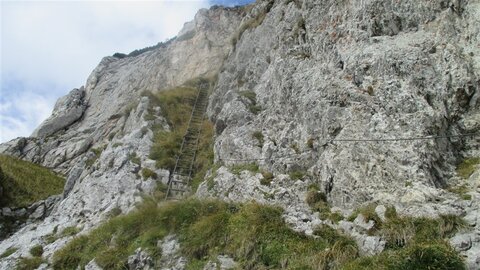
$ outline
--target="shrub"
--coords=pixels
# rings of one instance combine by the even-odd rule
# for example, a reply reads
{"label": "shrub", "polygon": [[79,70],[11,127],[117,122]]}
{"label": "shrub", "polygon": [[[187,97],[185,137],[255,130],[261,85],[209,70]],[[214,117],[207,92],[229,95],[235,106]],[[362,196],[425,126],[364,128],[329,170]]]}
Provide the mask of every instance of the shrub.
{"label": "shrub", "polygon": [[52,195],[62,193],[65,180],[60,176],[45,168],[36,164],[5,155],[0,155],[0,169],[2,172],[3,176],[0,182],[3,193],[0,197],[0,207],[26,207],[37,201],[44,199]]}
{"label": "shrub", "polygon": [[264,141],[264,137],[261,131],[255,131],[252,135],[252,137],[258,141],[258,145],[261,149],[263,147]]}
{"label": "shrub", "polygon": [[36,245],[30,249],[30,254],[35,257],[41,257],[43,253],[43,246],[41,245]]}
{"label": "shrub", "polygon": [[29,258],[21,257],[17,265],[17,270],[34,270],[38,268],[43,262],[42,258],[41,257],[37,257]]}
{"label": "shrub", "polygon": [[129,154],[129,160],[133,163],[139,165],[141,164],[141,159],[138,157],[136,152],[133,152]]}
{"label": "shrub", "polygon": [[156,179],[157,179],[158,175],[153,171],[147,168],[143,168],[141,171],[141,173],[143,177],[145,180],[149,178]]}
{"label": "shrub", "polygon": [[274,177],[273,173],[265,171],[263,171],[262,174],[263,178],[260,181],[261,184],[267,186],[268,186],[272,183],[271,182],[274,178]]}
{"label": "shrub", "polygon": [[315,139],[313,138],[309,138],[307,141],[307,146],[311,149],[315,148],[314,147],[314,143]]}
{"label": "shrub", "polygon": [[[251,113],[256,114],[257,114],[262,110],[261,106],[257,105],[256,93],[253,91],[243,91],[239,93],[241,95],[239,96],[245,97],[248,101],[248,108]],[[262,138],[263,140],[263,136],[262,134]]]}
{"label": "shrub", "polygon": [[290,171],[289,175],[292,180],[299,180],[303,179],[306,174],[307,173],[303,170],[295,170],[291,172]]}

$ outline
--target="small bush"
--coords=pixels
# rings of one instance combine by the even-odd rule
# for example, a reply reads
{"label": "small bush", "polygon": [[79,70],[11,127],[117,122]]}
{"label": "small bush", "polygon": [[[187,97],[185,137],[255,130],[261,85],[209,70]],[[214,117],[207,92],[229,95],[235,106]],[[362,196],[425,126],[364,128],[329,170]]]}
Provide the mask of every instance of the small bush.
{"label": "small bush", "polygon": [[141,171],[141,174],[145,180],[149,178],[156,179],[157,179],[158,175],[153,171],[147,168],[143,168]]}
{"label": "small bush", "polygon": [[[241,95],[239,96],[245,97],[248,101],[248,108],[250,112],[254,114],[258,114],[262,109],[257,103],[256,94],[254,91],[243,91],[239,93]],[[262,138],[263,140],[263,136],[262,134]]]}
{"label": "small bush", "polygon": [[21,257],[17,265],[17,270],[34,270],[38,268],[43,262],[42,258],[41,257],[37,257],[29,258]]}
{"label": "small bush", "polygon": [[30,254],[35,257],[41,257],[43,253],[43,246],[41,245],[36,245],[30,249]]}
{"label": "small bush", "polygon": [[311,149],[315,148],[314,147],[314,143],[315,139],[313,138],[309,138],[307,141],[307,146]]}
{"label": "small bush", "polygon": [[269,186],[274,178],[274,177],[273,173],[265,171],[263,172],[262,173],[263,178],[260,181],[261,184],[267,186]]}
{"label": "small bush", "polygon": [[289,177],[293,180],[300,180],[304,178],[306,174],[306,172],[302,170],[295,170],[289,173]]}
{"label": "small bush", "polygon": [[257,140],[258,144],[257,145],[261,148],[263,147],[264,143],[264,136],[261,131],[255,131],[252,135],[253,138]]}
{"label": "small bush", "polygon": [[129,160],[133,163],[139,165],[141,164],[141,159],[138,157],[136,152],[132,152],[134,153],[130,153],[129,156]]}

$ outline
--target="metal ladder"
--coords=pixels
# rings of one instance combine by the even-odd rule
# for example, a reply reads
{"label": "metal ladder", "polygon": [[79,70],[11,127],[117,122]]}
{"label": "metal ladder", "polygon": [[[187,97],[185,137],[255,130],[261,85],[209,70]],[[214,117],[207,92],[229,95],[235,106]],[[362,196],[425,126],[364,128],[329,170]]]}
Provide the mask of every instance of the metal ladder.
{"label": "metal ladder", "polygon": [[202,130],[202,125],[205,118],[205,113],[208,102],[208,90],[211,85],[207,82],[200,82],[198,86],[198,91],[189,121],[188,123],[186,132],[183,138],[179,153],[176,158],[175,166],[172,172],[170,173],[166,191],[165,200],[181,197],[190,191],[190,185],[200,138]]}

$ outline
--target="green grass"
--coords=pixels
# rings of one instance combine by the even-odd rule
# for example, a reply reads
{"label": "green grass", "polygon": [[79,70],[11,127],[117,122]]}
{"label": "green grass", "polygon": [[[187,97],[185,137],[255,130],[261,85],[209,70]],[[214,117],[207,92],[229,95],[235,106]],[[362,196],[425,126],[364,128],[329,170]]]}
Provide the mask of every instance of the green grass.
{"label": "green grass", "polygon": [[461,270],[466,268],[462,259],[448,244],[442,242],[438,243],[429,243],[415,244],[404,249],[398,250],[388,250],[374,256],[368,257],[361,257],[345,265],[342,269],[345,270],[369,270],[373,269],[380,270],[408,270],[412,269],[419,270]]}
{"label": "green grass", "polygon": [[146,168],[144,168],[141,170],[141,174],[144,180],[147,180],[148,178],[157,179],[158,177],[157,173],[156,173],[150,169]]}
{"label": "green grass", "polygon": [[319,212],[319,217],[324,220],[330,220],[336,223],[345,218],[339,213],[330,211],[332,210],[327,200],[325,193],[319,191],[319,187],[315,184],[311,184],[308,189],[305,201],[311,207],[312,211]]}
{"label": "green grass", "polygon": [[396,269],[400,270],[417,269],[466,269],[461,257],[451,248],[446,240],[467,226],[462,218],[454,215],[441,215],[438,219],[426,218],[403,217],[398,216],[394,207],[388,207],[385,215],[386,219],[384,222],[380,221],[374,211],[376,205],[370,204],[359,209],[349,218],[350,220],[360,213],[370,219],[376,220],[375,230],[370,231],[372,234],[380,236],[386,241],[386,250],[380,254],[370,257],[362,257],[346,264],[342,269],[348,270],[365,269]]}
{"label": "green grass", "polygon": [[239,176],[242,171],[249,171],[254,173],[258,173],[260,170],[259,171],[259,166],[255,163],[248,163],[246,164],[240,164],[234,165],[230,167],[230,171],[234,174]]}
{"label": "green grass", "polygon": [[[94,258],[99,265],[105,269],[123,269],[126,259],[136,248],[141,247],[149,251],[152,256],[157,258],[161,255],[156,243],[169,233],[176,233],[181,244],[182,254],[190,260],[189,268],[194,270],[197,265],[203,265],[206,258],[213,258],[220,254],[229,254],[240,264],[241,269],[263,269],[267,268],[278,269],[285,265],[290,269],[315,269],[320,257],[327,247],[338,245],[337,250],[347,250],[335,243],[335,238],[350,243],[354,242],[337,232],[331,233],[328,239],[319,238],[315,239],[293,231],[285,223],[282,217],[283,211],[279,208],[252,203],[244,204],[231,204],[219,201],[202,201],[190,199],[183,201],[165,203],[159,206],[154,201],[148,200],[132,213],[114,218],[87,235],[79,236],[53,255],[53,269],[75,269],[78,265],[83,266]],[[350,257],[356,256],[356,246],[347,247],[355,251]]]}
{"label": "green grass", "polygon": [[81,231],[81,229],[76,227],[77,226],[70,226],[63,229],[60,235],[61,237],[72,236],[76,235],[77,233]]}
{"label": "green grass", "polygon": [[30,250],[30,254],[35,257],[41,257],[43,253],[44,249],[43,251],[43,246],[41,245],[37,245],[33,246]]}
{"label": "green grass", "polygon": [[0,155],[0,184],[4,190],[4,194],[0,199],[0,207],[25,207],[35,202],[46,198],[52,195],[59,194],[63,191],[64,179],[48,169],[33,163],[21,160],[10,156]]}
{"label": "green grass", "polygon": [[[162,113],[171,127],[170,131],[158,129],[154,131],[154,143],[150,152],[150,158],[155,159],[157,168],[163,168],[172,171],[175,165],[177,155],[180,149],[183,137],[188,127],[188,123],[193,107],[191,100],[195,100],[197,93],[196,86],[200,83],[208,82],[213,85],[212,80],[202,79],[197,79],[183,86],[155,93],[144,93],[149,96],[151,101],[151,107],[160,106],[162,109]],[[194,191],[204,179],[206,172],[212,167],[214,158],[213,149],[213,133],[214,131],[213,124],[206,119],[202,124],[202,132],[200,137],[198,149],[193,168],[192,187]]]}
{"label": "green grass", "polygon": [[[207,260],[212,259],[221,254],[229,255],[237,261],[240,269],[397,269],[401,270],[414,269],[465,269],[460,256],[443,240],[454,234],[464,223],[460,218],[452,216],[443,216],[439,219],[411,218],[397,216],[390,208],[387,219],[376,232],[388,241],[386,251],[378,255],[370,257],[359,257],[357,246],[352,239],[325,225],[319,227],[314,230],[315,239],[289,229],[282,218],[283,212],[280,208],[253,203],[237,204],[215,201],[191,199],[173,202],[165,202],[159,205],[153,200],[147,199],[136,211],[113,218],[88,234],[77,237],[63,248],[55,253],[52,260],[54,269],[74,269],[78,266],[82,267],[94,258],[99,265],[105,269],[123,269],[127,258],[139,247],[146,249],[155,260],[161,256],[161,251],[157,246],[157,242],[172,233],[178,236],[181,246],[181,252],[189,261],[187,269],[197,269],[205,264]],[[398,240],[403,235],[411,235],[407,240]]]}
{"label": "green grass", "polygon": [[17,265],[16,270],[34,270],[36,269],[43,263],[43,259],[40,257],[34,257],[30,258],[26,257],[21,257]]}
{"label": "green grass", "polygon": [[[248,102],[247,106],[250,112],[254,114],[258,114],[262,109],[257,103],[256,94],[254,91],[242,91],[238,94],[243,97],[245,97],[248,101]],[[263,140],[263,136],[262,134],[262,138]]]}
{"label": "green grass", "polygon": [[252,138],[256,139],[258,143],[257,145],[261,148],[263,147],[264,143],[264,136],[261,131],[256,131],[252,134]]}
{"label": "green grass", "polygon": [[480,162],[480,157],[471,157],[473,158],[468,158],[464,160],[459,164],[458,165],[456,171],[458,175],[465,179],[469,178],[474,172],[478,164],[479,166]]}
{"label": "green grass", "polygon": [[104,149],[102,148],[93,148],[89,151],[92,151],[95,155],[88,159],[87,158],[86,164],[89,168],[90,167],[97,161]]}
{"label": "green grass", "polygon": [[9,248],[4,252],[0,255],[0,259],[8,257],[14,253],[19,249],[17,248],[11,247]]}
{"label": "green grass", "polygon": [[293,180],[301,180],[305,177],[306,173],[306,171],[302,170],[294,170],[289,173],[289,177]]}
{"label": "green grass", "polygon": [[269,186],[274,178],[274,177],[273,173],[265,171],[262,171],[262,175],[263,177],[260,181],[261,184],[267,186]]}
{"label": "green grass", "polygon": [[450,187],[447,188],[448,191],[454,193],[458,195],[464,200],[471,200],[471,195],[469,194],[467,194],[470,190],[467,186],[466,184],[462,184],[462,185]]}

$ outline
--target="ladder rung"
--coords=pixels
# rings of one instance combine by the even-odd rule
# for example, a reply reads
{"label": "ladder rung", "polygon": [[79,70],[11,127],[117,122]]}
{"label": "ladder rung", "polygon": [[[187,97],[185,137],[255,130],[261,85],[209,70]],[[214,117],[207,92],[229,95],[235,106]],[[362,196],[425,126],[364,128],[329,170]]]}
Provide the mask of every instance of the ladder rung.
{"label": "ladder rung", "polygon": [[172,180],[171,182],[179,183],[187,185],[185,184],[189,184],[187,182],[178,180]]}
{"label": "ladder rung", "polygon": [[184,192],[188,192],[186,190],[182,189],[170,188],[170,191],[175,191]]}

